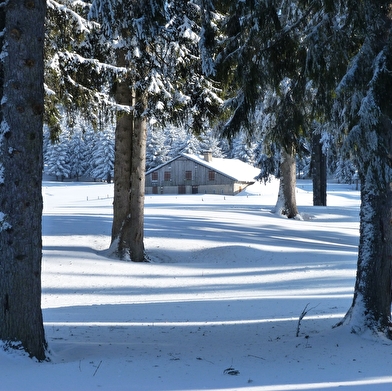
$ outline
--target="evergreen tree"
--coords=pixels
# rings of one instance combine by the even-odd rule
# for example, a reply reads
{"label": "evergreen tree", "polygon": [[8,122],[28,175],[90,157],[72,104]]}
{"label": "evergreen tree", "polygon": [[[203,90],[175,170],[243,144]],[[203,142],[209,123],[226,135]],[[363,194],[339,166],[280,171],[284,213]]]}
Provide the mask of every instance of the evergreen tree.
{"label": "evergreen tree", "polygon": [[148,133],[147,139],[146,160],[146,171],[147,171],[162,164],[168,160],[168,156],[169,152],[167,146],[165,130],[161,129],[152,130],[150,129]]}
{"label": "evergreen tree", "polygon": [[223,15],[218,23],[219,43],[216,58],[217,79],[224,82],[226,95],[225,107],[227,118],[222,127],[224,134],[231,138],[245,128],[252,133],[255,114],[262,104],[264,114],[269,116],[271,120],[264,124],[264,143],[279,145],[281,149],[281,186],[279,195],[282,213],[292,218],[298,214],[295,198],[295,157],[300,148],[300,139],[307,134],[307,113],[308,88],[306,76],[306,48],[301,44],[308,19],[297,3],[289,1],[275,2],[246,1],[229,3],[219,2],[214,3],[219,13]]}
{"label": "evergreen tree", "polygon": [[177,152],[177,154],[186,153],[186,154],[199,155],[202,153],[202,149],[200,144],[200,140],[192,133],[190,133],[186,132],[184,138],[178,138],[177,141],[175,148]]}
{"label": "evergreen tree", "polygon": [[45,162],[46,166],[46,173],[51,176],[55,176],[56,180],[60,180],[62,181],[67,178],[70,178],[71,174],[69,134],[64,130],[59,136],[59,142],[57,142],[48,146],[46,160]]}
{"label": "evergreen tree", "polygon": [[88,146],[85,142],[82,129],[78,127],[75,128],[70,136],[69,145],[68,152],[69,150],[70,177],[74,178],[78,181],[86,172],[88,168],[88,164],[87,157]]}
{"label": "evergreen tree", "polygon": [[232,146],[231,151],[231,157],[253,165],[255,164],[255,153],[256,144],[249,135],[244,132],[241,132],[234,137],[231,141]]}
{"label": "evergreen tree", "polygon": [[335,16],[334,25],[341,26],[340,37],[340,46],[344,46],[354,38],[358,44],[350,51],[350,62],[345,75],[341,80],[336,90],[335,110],[338,129],[344,136],[344,149],[355,155],[361,186],[360,234],[356,281],[353,302],[342,324],[349,324],[353,332],[361,333],[369,329],[377,333],[381,332],[390,337],[391,312],[392,228],[391,222],[392,200],[392,165],[391,161],[392,151],[392,105],[390,95],[392,60],[392,39],[390,33],[392,25],[389,2],[367,0],[360,3],[347,0],[339,10],[345,13]]}
{"label": "evergreen tree", "polygon": [[147,122],[164,123],[169,118],[174,122],[190,115],[193,130],[197,131],[202,128],[206,117],[213,112],[214,104],[218,100],[211,84],[200,72],[200,62],[198,56],[199,25],[194,21],[198,9],[193,2],[153,0],[155,1],[130,0],[119,2],[112,0],[94,0],[90,15],[101,23],[102,29],[109,43],[116,42],[116,67],[125,71],[116,81],[114,88],[115,101],[124,109],[117,115],[114,181],[114,213],[112,231],[112,251],[117,256],[135,261],[144,261],[146,257],[144,250],[144,187]]}
{"label": "evergreen tree", "polygon": [[178,156],[183,150],[184,143],[183,142],[187,137],[187,130],[183,127],[178,127],[173,125],[169,125],[165,130],[166,136],[166,143],[168,150],[168,154],[170,158],[174,158]]}
{"label": "evergreen tree", "polygon": [[225,154],[224,154],[220,145],[221,144],[219,139],[216,134],[216,133],[213,129],[209,129],[204,132],[200,135],[200,148],[202,152],[205,151],[211,151],[213,157],[220,158],[226,157],[225,156]]}
{"label": "evergreen tree", "polygon": [[99,26],[95,23],[91,22],[86,19],[91,6],[90,2],[83,2],[63,0],[56,1],[48,0],[48,11],[46,21],[45,68],[45,83],[46,87],[44,120],[48,127],[53,141],[57,139],[62,129],[73,128],[81,117],[94,128],[103,127],[112,120],[109,109],[115,105],[108,95],[109,81],[114,75],[121,71],[107,64],[106,60],[110,53],[110,48],[100,38]]}
{"label": "evergreen tree", "polygon": [[107,131],[103,132],[102,131],[97,134],[96,141],[92,148],[92,152],[89,167],[89,174],[92,178],[102,180],[106,180],[107,182],[111,182],[111,178],[113,178],[114,172],[114,132]]}
{"label": "evergreen tree", "polygon": [[337,180],[342,183],[346,183],[350,184],[353,182],[353,178],[357,170],[355,166],[353,161],[349,159],[344,159],[342,155],[338,160],[336,169],[334,175]]}

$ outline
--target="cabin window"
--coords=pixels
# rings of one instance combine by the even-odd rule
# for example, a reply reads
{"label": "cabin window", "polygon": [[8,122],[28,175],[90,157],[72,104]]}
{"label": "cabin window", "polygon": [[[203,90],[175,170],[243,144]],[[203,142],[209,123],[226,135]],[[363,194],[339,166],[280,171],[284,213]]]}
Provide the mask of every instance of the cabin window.
{"label": "cabin window", "polygon": [[209,181],[214,181],[215,179],[215,171],[210,170],[208,176]]}
{"label": "cabin window", "polygon": [[165,171],[164,174],[164,181],[170,181],[171,179],[171,172],[169,171]]}
{"label": "cabin window", "polygon": [[192,171],[185,171],[185,180],[192,180]]}
{"label": "cabin window", "polygon": [[159,172],[155,171],[151,173],[152,177],[152,181],[157,181],[158,179],[158,173]]}

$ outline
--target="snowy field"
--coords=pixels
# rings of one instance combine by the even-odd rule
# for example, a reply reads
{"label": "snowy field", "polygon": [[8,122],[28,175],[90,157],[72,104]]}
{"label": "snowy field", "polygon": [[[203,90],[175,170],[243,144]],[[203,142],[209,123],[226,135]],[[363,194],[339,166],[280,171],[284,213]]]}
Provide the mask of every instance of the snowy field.
{"label": "snowy field", "polygon": [[[236,197],[208,195],[170,196],[146,196],[145,243],[151,262],[138,264],[117,261],[104,256],[110,241],[113,185],[94,183],[66,183],[44,182],[43,294],[42,301],[46,334],[51,354],[51,362],[37,363],[16,352],[0,352],[1,390],[80,391],[100,390],[109,391],[227,390],[254,391],[346,389],[351,390],[392,390],[392,347],[390,341],[351,334],[348,328],[331,329],[342,318],[351,303],[355,277],[358,234],[359,192],[349,185],[329,184],[328,207],[313,207],[310,181],[298,181],[297,201],[304,220],[288,220],[270,213],[277,196],[277,183],[255,185]],[[299,325],[299,316],[306,307],[308,312]]]}

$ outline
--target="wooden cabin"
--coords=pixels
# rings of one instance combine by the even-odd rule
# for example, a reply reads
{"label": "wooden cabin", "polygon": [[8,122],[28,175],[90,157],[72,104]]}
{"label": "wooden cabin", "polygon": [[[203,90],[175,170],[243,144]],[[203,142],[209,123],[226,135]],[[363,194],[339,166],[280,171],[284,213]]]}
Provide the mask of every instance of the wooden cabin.
{"label": "wooden cabin", "polygon": [[205,152],[203,156],[183,154],[165,163],[150,170],[146,174],[146,194],[211,194],[234,195],[238,193],[255,182],[260,170],[248,164],[236,159],[213,158],[211,152]]}

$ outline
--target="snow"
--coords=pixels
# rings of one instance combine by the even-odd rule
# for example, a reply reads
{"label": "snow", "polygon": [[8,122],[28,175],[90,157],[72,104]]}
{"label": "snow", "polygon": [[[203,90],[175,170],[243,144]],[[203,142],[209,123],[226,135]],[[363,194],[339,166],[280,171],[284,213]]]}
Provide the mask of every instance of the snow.
{"label": "snow", "polygon": [[[351,334],[348,326],[332,329],[350,307],[355,279],[358,237],[359,193],[350,185],[329,184],[328,207],[313,207],[310,181],[299,181],[296,198],[304,220],[289,220],[270,213],[276,202],[278,183],[274,181],[266,186],[257,183],[236,197],[210,195],[146,196],[145,245],[152,262],[139,264],[123,262],[104,257],[110,241],[113,187],[104,183],[70,183],[44,182],[43,294],[42,301],[45,329],[50,351],[50,362],[38,363],[16,351],[0,352],[0,364],[3,374],[0,390],[70,390],[74,391],[105,390],[166,390],[240,390],[255,391],[343,389],[358,390],[390,390],[392,386],[392,342],[373,336]],[[308,304],[307,313],[299,325],[299,336],[296,338],[299,317]]]}

